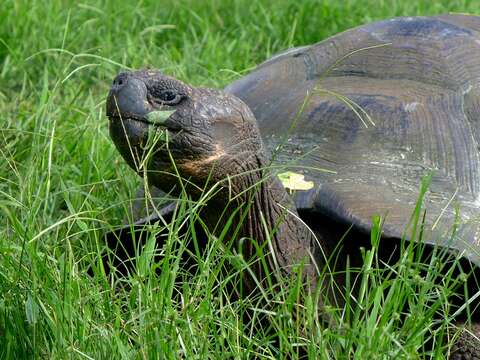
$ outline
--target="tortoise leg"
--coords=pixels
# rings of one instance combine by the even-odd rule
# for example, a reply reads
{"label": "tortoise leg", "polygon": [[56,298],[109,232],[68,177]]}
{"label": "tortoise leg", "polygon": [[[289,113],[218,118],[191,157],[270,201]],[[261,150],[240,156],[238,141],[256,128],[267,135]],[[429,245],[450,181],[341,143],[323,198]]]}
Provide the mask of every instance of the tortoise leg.
{"label": "tortoise leg", "polygon": [[[153,224],[163,218],[164,223],[169,223],[175,208],[175,203],[172,202],[159,210],[159,212],[138,220],[132,225],[126,225],[119,229],[108,233],[104,235],[108,248],[112,251],[114,255],[110,262],[107,256],[103,258],[104,267],[109,274],[112,265],[121,274],[126,275],[131,267],[131,259],[135,257],[136,251],[143,246],[148,238],[149,234],[145,229],[146,225]],[[166,238],[166,234],[158,234],[157,239],[158,242]]]}
{"label": "tortoise leg", "polygon": [[[166,194],[160,190],[152,186],[148,189],[150,201],[145,201],[146,193],[142,185],[137,192],[132,207],[132,214],[134,217],[134,223],[130,224],[127,220],[124,221],[125,225],[119,229],[103,234],[107,245],[111,252],[112,257],[107,254],[103,256],[102,261],[105,269],[108,275],[114,269],[120,274],[127,275],[132,268],[132,259],[140,248],[145,244],[149,234],[146,230],[146,225],[153,224],[158,221],[164,224],[171,222],[172,217],[176,207],[176,203],[172,201],[166,202]],[[162,237],[160,233],[156,240],[162,241]]]}
{"label": "tortoise leg", "polygon": [[450,360],[480,360],[480,322],[475,323],[470,324],[472,325],[459,324],[459,326],[464,328],[452,347],[450,355]]}

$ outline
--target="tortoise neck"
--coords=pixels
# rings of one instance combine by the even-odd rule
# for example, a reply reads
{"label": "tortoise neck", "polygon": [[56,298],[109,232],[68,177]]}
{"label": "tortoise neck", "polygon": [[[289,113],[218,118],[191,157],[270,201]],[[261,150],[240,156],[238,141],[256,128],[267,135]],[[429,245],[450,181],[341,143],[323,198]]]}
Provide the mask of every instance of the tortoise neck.
{"label": "tortoise neck", "polygon": [[[300,220],[293,200],[276,176],[272,175],[265,167],[267,163],[262,156],[252,155],[250,161],[242,163],[240,171],[241,175],[232,178],[220,199],[221,204],[215,201],[207,207],[212,219],[224,218],[221,223],[225,224],[225,214],[235,213],[233,224],[236,237],[239,249],[247,259],[258,259],[258,249],[262,249],[262,254],[270,254],[266,257],[270,267],[278,265],[284,272],[290,273],[292,266],[303,263],[303,273],[312,279],[318,277],[314,262],[318,265],[319,259],[315,238],[305,224]],[[217,213],[223,211],[223,216]],[[263,264],[258,264],[260,268]]]}

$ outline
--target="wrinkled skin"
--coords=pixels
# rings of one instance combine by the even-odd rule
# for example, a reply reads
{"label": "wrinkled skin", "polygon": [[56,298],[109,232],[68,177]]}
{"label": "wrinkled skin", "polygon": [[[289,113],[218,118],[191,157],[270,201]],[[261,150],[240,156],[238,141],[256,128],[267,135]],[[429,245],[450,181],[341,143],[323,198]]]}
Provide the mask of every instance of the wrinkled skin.
{"label": "wrinkled skin", "polygon": [[[179,193],[183,187],[190,197],[197,198],[213,184],[220,183],[217,194],[208,201],[204,214],[205,220],[213,232],[228,207],[227,215],[240,206],[242,210],[234,220],[241,228],[238,238],[254,239],[261,245],[268,249],[265,242],[268,238],[261,220],[264,216],[271,237],[275,260],[271,255],[267,257],[271,266],[277,263],[284,273],[290,273],[292,266],[305,263],[303,273],[311,285],[316,283],[317,273],[316,268],[321,261],[312,234],[300,221],[291,198],[278,180],[262,169],[269,164],[254,116],[248,107],[240,99],[218,90],[192,87],[156,71],[138,71],[118,75],[113,84],[107,100],[107,115],[110,120],[110,134],[117,148],[130,166],[142,176],[147,174],[149,182],[165,192]],[[174,111],[159,123],[149,120],[156,111]],[[242,250],[250,259],[254,257],[254,245],[247,240]],[[149,135],[154,131],[167,131],[158,141],[150,142]],[[256,267],[256,276],[263,278],[262,268]]]}
{"label": "wrinkled skin", "polygon": [[[463,330],[458,340],[454,345],[452,349],[451,360],[465,360],[463,359],[474,360],[479,359],[479,355],[478,350],[479,345],[478,334],[480,334],[480,324],[476,323]],[[462,323],[458,325],[462,328]]]}
{"label": "wrinkled skin", "polygon": [[[262,145],[253,115],[248,107],[239,99],[216,90],[200,88],[193,88],[179,81],[156,72],[146,71],[140,71],[133,73],[118,75],[126,85],[120,89],[112,88],[107,103],[107,113],[110,118],[110,134],[120,152],[132,168],[141,174],[143,170],[147,170],[153,184],[164,190],[168,191],[177,185],[178,178],[167,175],[176,173],[172,166],[172,158],[181,176],[202,187],[209,181],[216,182],[234,174],[232,162],[241,162],[246,159],[251,159],[262,152]],[[168,130],[168,145],[164,142],[160,142],[155,145],[155,152],[150,161],[147,169],[138,169],[145,151],[144,147],[147,142],[149,127]],[[170,110],[175,111],[161,126],[151,125],[145,117],[149,113],[156,110]],[[166,102],[154,95],[167,91],[176,94],[174,101]],[[132,92],[140,106],[133,105]]]}

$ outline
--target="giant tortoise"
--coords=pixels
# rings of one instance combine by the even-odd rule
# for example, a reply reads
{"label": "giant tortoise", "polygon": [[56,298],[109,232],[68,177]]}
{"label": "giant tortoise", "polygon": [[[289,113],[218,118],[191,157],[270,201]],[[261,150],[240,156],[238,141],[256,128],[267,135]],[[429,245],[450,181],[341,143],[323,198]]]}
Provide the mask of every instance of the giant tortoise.
{"label": "giant tortoise", "polygon": [[[476,266],[480,265],[480,229],[478,220],[480,199],[480,17],[464,15],[446,15],[430,17],[403,17],[369,24],[349,30],[313,45],[290,49],[273,57],[222,90],[194,87],[155,70],[122,72],[114,79],[107,101],[107,113],[111,138],[128,164],[157,188],[173,194],[183,191],[193,198],[199,198],[205,189],[217,184],[217,189],[202,211],[207,225],[213,232],[218,222],[235,212],[234,220],[239,226],[238,238],[254,239],[261,244],[271,240],[272,262],[288,274],[293,265],[303,261],[305,278],[315,283],[318,268],[323,262],[321,247],[328,247],[333,233],[328,223],[352,225],[359,233],[368,234],[374,214],[384,215],[383,241],[394,241],[410,235],[405,232],[416,204],[421,178],[431,173],[431,184],[424,200],[426,210],[422,237],[426,243],[446,248]],[[301,180],[299,188],[291,194],[269,168],[273,165],[289,168],[288,174]],[[470,345],[455,354],[480,357],[480,346]],[[244,244],[246,255],[254,256],[254,245]],[[320,248],[304,221],[314,229]]]}

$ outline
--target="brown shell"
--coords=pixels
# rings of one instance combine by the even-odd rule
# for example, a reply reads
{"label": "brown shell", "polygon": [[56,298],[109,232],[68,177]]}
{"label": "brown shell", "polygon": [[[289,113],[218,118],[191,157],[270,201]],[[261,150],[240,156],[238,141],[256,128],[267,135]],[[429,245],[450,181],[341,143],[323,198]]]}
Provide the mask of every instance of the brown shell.
{"label": "brown shell", "polygon": [[[385,234],[389,237],[401,237],[406,230],[417,200],[422,176],[434,173],[425,203],[427,232],[425,241],[457,249],[474,262],[480,264],[479,206],[480,202],[479,142],[480,136],[480,17],[461,15],[397,18],[355,28],[313,45],[288,51],[265,62],[248,75],[231,84],[226,90],[243,99],[252,109],[258,121],[265,143],[276,155],[276,162],[294,164],[297,173],[302,167],[307,179],[315,181],[315,189],[295,192],[298,208],[328,215],[366,230],[370,227],[372,215],[386,215]],[[451,236],[454,222],[459,226],[455,238]],[[362,115],[361,107],[369,116],[359,117],[353,109]],[[458,219],[454,212],[458,208],[460,212]]]}

